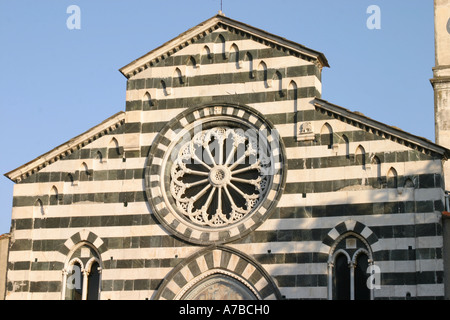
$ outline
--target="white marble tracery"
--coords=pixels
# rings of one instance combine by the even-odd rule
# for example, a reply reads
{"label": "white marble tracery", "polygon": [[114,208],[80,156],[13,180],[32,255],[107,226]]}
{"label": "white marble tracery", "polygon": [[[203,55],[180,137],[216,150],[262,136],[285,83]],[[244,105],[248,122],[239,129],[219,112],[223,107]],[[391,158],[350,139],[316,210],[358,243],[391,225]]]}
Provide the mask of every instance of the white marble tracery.
{"label": "white marble tracery", "polygon": [[264,167],[268,165],[270,161],[269,157],[258,148],[256,141],[245,135],[243,130],[220,127],[216,127],[196,133],[192,139],[181,146],[178,155],[171,168],[171,177],[170,192],[176,203],[178,209],[191,221],[200,226],[221,227],[232,224],[240,220],[252,211],[264,196],[268,182],[268,176],[264,174]]}

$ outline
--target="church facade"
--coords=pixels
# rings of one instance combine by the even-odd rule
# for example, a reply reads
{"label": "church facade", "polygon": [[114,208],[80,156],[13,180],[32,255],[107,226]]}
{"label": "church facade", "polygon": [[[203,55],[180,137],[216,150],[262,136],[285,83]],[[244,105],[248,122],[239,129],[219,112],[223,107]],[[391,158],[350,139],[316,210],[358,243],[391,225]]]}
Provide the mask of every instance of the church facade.
{"label": "church facade", "polygon": [[127,77],[126,110],[113,115],[102,123],[36,159],[6,174],[15,183],[8,263],[6,299],[246,299],[444,299],[444,247],[442,213],[445,209],[444,164],[450,151],[439,145],[321,99],[321,70],[329,65],[322,53],[219,14],[189,30],[119,70]]}

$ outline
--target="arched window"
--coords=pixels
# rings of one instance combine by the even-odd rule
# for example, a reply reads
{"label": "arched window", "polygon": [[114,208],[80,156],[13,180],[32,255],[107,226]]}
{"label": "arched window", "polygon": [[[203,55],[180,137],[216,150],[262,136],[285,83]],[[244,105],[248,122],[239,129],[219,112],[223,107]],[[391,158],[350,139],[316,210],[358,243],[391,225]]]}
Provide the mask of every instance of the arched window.
{"label": "arched window", "polygon": [[374,156],[372,160],[372,165],[374,166],[374,170],[376,177],[376,186],[377,188],[381,188],[382,184],[381,167],[381,163],[380,159],[376,156]]}
{"label": "arched window", "polygon": [[279,97],[283,97],[284,96],[283,89],[283,79],[281,73],[278,71],[276,71],[272,79],[272,86],[278,90],[278,93]]}
{"label": "arched window", "polygon": [[234,62],[236,66],[236,69],[240,69],[241,67],[240,54],[238,46],[235,44],[233,44],[230,49],[230,56],[229,58],[230,62]]}
{"label": "arched window", "polygon": [[67,288],[66,291],[65,300],[82,300],[83,296],[82,292],[83,288],[83,273],[82,264],[81,260],[77,259],[73,259],[70,263],[69,267],[67,271],[67,278],[65,282]]}
{"label": "arched window", "polygon": [[293,101],[293,112],[297,112],[298,110],[298,87],[295,81],[291,81],[289,84],[288,89],[288,99]]}
{"label": "arched window", "polygon": [[334,244],[330,253],[328,262],[329,290],[329,299],[336,300],[369,300],[373,298],[372,288],[369,288],[368,283],[370,268],[373,265],[372,252],[366,240],[361,236],[353,232],[347,232],[339,237]]}
{"label": "arched window", "polygon": [[407,178],[404,183],[404,188],[415,188],[415,185],[412,179],[411,178]]}
{"label": "arched window", "polygon": [[92,262],[90,266],[88,266],[88,283],[87,300],[99,300],[100,286],[100,266],[97,260],[91,260]]}
{"label": "arched window", "polygon": [[342,136],[342,137],[344,141],[345,147],[345,155],[348,160],[350,157],[350,145],[349,138],[345,135]]}
{"label": "arched window", "polygon": [[74,187],[77,186],[77,183],[74,178],[73,174],[69,173],[68,172],[64,178],[63,191],[64,198],[63,200],[64,204],[69,204],[71,201],[72,195],[74,192]]}
{"label": "arched window", "polygon": [[170,91],[166,84],[167,83],[163,80],[161,80],[160,85],[161,83],[161,88],[164,96],[166,96],[170,95],[171,92]]}
{"label": "arched window", "polygon": [[76,185],[75,184],[75,183],[73,175],[70,173],[69,172],[66,176],[64,182],[65,180],[65,185],[69,186],[68,187]]}
{"label": "arched window", "polygon": [[357,165],[361,165],[363,170],[367,169],[366,168],[366,153],[364,148],[360,145],[359,145],[356,150],[355,153],[355,162]]}
{"label": "arched window", "polygon": [[192,56],[190,56],[187,61],[186,64],[187,68],[186,69],[186,77],[192,76],[194,73],[194,69],[195,71],[198,67],[196,59]]}
{"label": "arched window", "polygon": [[112,138],[108,146],[108,158],[119,158],[121,155],[119,144],[116,138]]}
{"label": "arched window", "polygon": [[227,58],[226,45],[226,41],[223,35],[219,35],[216,40],[215,43],[214,48],[214,52],[220,55],[223,60],[226,60]]}
{"label": "arched window", "polygon": [[369,260],[368,254],[364,250],[360,250],[355,254],[357,259],[354,259],[354,300],[370,300],[370,290],[367,285],[368,276]]}
{"label": "arched window", "polygon": [[345,252],[339,252],[335,258],[334,267],[334,273],[333,280],[334,278],[333,284],[335,289],[334,294],[334,300],[350,300],[350,284],[351,280],[349,264],[350,264],[350,259]]}
{"label": "arched window", "polygon": [[387,188],[397,188],[398,186],[398,175],[396,170],[392,167],[391,167],[388,172],[387,177]]}
{"label": "arched window", "polygon": [[328,147],[328,149],[331,149],[333,145],[333,131],[331,126],[327,123],[326,123],[322,126],[320,138],[321,144],[322,145],[324,145]]}
{"label": "arched window", "polygon": [[183,77],[181,70],[178,68],[176,68],[172,77],[172,86],[175,87],[179,87],[183,85],[184,84]]}
{"label": "arched window", "polygon": [[79,181],[89,181],[91,176],[87,165],[85,162],[83,162],[80,167],[79,172]]}
{"label": "arched window", "polygon": [[101,280],[101,269],[102,271],[100,256],[96,248],[86,241],[83,241],[75,246],[70,252],[63,271],[63,281],[62,298],[66,300],[100,300]]}
{"label": "arched window", "polygon": [[41,199],[37,199],[34,205],[33,212],[34,218],[42,218],[44,215],[45,214],[44,207],[43,203]]}
{"label": "arched window", "polygon": [[142,101],[143,105],[143,110],[147,110],[153,106],[154,105],[153,102],[151,95],[149,92],[146,92],[143,97]]}
{"label": "arched window", "polygon": [[204,46],[203,51],[202,49],[201,59],[201,63],[202,65],[211,63],[212,61],[212,57],[210,48],[208,46]]}
{"label": "arched window", "polygon": [[246,62],[246,67],[249,72],[249,77],[250,79],[254,79],[255,75],[254,72],[253,57],[250,52],[247,52],[244,58],[245,64]]}
{"label": "arched window", "polygon": [[266,63],[263,61],[261,61],[258,66],[258,73],[257,80],[259,81],[263,81],[263,84],[265,88],[269,88],[268,77],[268,69]]}
{"label": "arched window", "polygon": [[96,154],[95,160],[96,159],[99,164],[100,162],[100,164],[104,162],[103,155],[101,151],[99,149]]}
{"label": "arched window", "polygon": [[57,205],[58,203],[58,197],[59,199],[58,190],[56,187],[56,186],[53,186],[50,191],[49,200],[49,204],[52,205]]}

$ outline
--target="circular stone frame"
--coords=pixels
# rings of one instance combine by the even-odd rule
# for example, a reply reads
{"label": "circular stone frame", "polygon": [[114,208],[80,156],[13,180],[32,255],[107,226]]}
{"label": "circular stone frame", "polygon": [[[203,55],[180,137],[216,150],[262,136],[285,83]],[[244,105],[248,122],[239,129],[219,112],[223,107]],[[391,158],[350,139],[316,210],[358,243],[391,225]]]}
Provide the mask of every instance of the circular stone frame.
{"label": "circular stone frame", "polygon": [[[167,123],[155,138],[149,151],[148,160],[145,170],[145,190],[152,212],[164,228],[179,238],[190,243],[201,245],[221,244],[233,241],[243,237],[257,228],[273,213],[283,192],[286,180],[287,164],[285,160],[285,149],[283,141],[274,127],[262,114],[250,107],[235,104],[217,103],[189,108]],[[200,226],[182,216],[174,204],[173,198],[170,192],[170,161],[179,146],[182,138],[200,126],[211,127],[217,125],[234,124],[263,132],[265,137],[267,146],[270,150],[270,183],[266,186],[264,195],[252,211],[237,222],[221,227]],[[218,179],[210,178],[211,184],[220,184],[224,171],[218,168]]]}

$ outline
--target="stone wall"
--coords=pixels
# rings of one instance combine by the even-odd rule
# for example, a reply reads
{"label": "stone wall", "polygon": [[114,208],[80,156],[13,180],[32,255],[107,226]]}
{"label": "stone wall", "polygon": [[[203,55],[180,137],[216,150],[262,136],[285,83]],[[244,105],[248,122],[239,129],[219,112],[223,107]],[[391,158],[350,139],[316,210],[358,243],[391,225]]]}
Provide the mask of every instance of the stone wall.
{"label": "stone wall", "polygon": [[[155,61],[128,79],[125,122],[23,179],[15,185],[12,219],[12,245],[9,256],[8,299],[61,299],[66,279],[62,274],[78,244],[89,244],[95,252],[86,257],[101,262],[101,299],[146,299],[179,297],[206,276],[218,272],[243,283],[260,298],[327,299],[332,297],[330,281],[333,275],[333,256],[340,250],[361,249],[370,256],[381,272],[381,288],[372,292],[374,299],[443,298],[443,280],[441,212],[443,208],[442,156],[430,143],[341,108],[321,100],[321,65],[316,59],[291,52],[284,47],[220,24],[178,50]],[[184,229],[178,233],[179,222],[161,221],[160,205],[148,198],[155,196],[149,181],[153,168],[164,162],[163,151],[170,143],[151,149],[154,143],[162,139],[158,133],[171,131],[166,124],[184,125],[214,114],[214,105],[221,106],[220,115],[236,119],[248,112],[245,122],[254,116],[278,133],[282,144],[279,150],[281,177],[274,204],[249,233],[241,228],[231,242],[191,242]]]}

